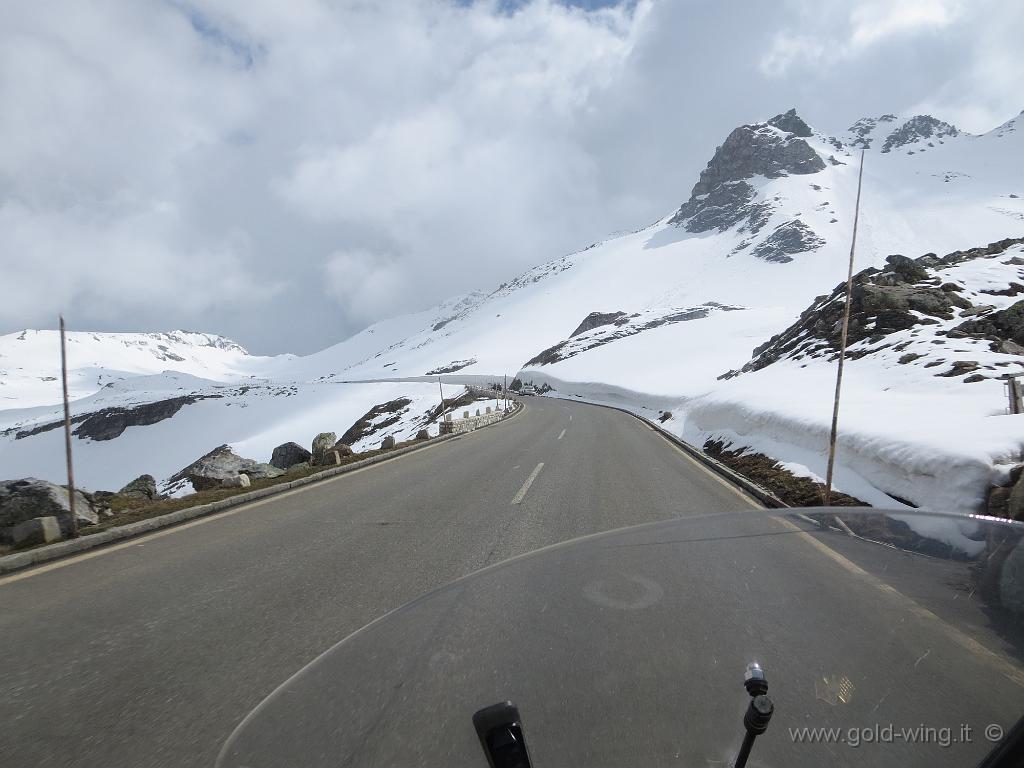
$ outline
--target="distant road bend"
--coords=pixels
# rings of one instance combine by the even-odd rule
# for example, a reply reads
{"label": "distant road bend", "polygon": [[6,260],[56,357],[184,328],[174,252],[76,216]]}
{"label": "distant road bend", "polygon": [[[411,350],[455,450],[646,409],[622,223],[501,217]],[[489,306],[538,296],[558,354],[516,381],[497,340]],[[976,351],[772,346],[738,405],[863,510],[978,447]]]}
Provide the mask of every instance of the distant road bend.
{"label": "distant road bend", "polygon": [[[279,684],[333,644],[374,619],[433,588],[503,559],[582,535],[657,520],[755,508],[757,504],[626,413],[561,400],[529,398],[526,411],[505,424],[471,433],[395,460],[108,548],[0,579],[0,766],[211,766],[223,742],[242,718]],[[812,580],[836,565],[809,545],[791,578]]]}

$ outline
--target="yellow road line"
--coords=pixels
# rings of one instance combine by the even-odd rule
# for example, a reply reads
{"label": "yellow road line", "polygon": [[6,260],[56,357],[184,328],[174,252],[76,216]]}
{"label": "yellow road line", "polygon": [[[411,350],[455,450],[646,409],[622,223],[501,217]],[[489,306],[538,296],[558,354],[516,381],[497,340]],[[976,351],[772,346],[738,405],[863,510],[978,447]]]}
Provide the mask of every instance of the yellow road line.
{"label": "yellow road line", "polygon": [[[797,533],[801,538],[852,575],[863,580],[891,599],[898,601],[907,612],[929,623],[953,642],[976,657],[994,667],[1007,678],[1024,687],[1024,670],[1004,656],[993,651],[904,594],[854,563],[817,538],[797,526],[777,512],[773,512],[773,518],[784,526]],[[762,505],[734,486],[676,445],[666,441],[690,462],[755,507],[763,509]]]}

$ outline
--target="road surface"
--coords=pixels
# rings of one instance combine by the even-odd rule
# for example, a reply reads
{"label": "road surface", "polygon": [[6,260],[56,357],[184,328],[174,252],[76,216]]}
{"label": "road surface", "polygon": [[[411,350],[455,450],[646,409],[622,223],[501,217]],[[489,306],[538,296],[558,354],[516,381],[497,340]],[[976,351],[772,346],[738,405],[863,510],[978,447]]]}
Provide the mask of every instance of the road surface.
{"label": "road surface", "polygon": [[[624,413],[566,401],[530,398],[525,412],[508,422],[432,446],[402,458],[110,548],[0,579],[0,764],[14,766],[211,766],[226,737],[245,715],[282,682],[333,644],[377,617],[449,581],[504,559],[586,534],[647,522],[755,508],[757,504],[685,455],[652,430]],[[806,585],[807,573],[820,568],[825,556],[807,545],[790,574],[784,576]]]}
{"label": "road surface", "polygon": [[[505,423],[291,494],[133,542],[0,583],[0,722],[0,764],[14,766],[210,766],[222,741],[247,712],[280,683],[329,646],[375,618],[429,590],[489,564],[579,535],[699,512],[734,510],[751,504],[625,413],[535,397],[524,413]],[[511,504],[541,461],[544,465],[518,503]]]}

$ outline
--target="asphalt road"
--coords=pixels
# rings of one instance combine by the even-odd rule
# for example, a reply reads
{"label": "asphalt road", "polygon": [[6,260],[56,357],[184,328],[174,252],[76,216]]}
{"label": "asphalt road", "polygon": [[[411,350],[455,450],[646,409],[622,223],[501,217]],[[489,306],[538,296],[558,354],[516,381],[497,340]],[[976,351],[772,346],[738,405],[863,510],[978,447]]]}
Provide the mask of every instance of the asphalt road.
{"label": "asphalt road", "polygon": [[279,684],[333,644],[370,621],[432,589],[489,564],[578,536],[646,522],[752,508],[750,501],[627,414],[569,402],[532,397],[525,412],[509,421],[368,469],[91,554],[0,579],[0,766],[210,766],[233,727]]}

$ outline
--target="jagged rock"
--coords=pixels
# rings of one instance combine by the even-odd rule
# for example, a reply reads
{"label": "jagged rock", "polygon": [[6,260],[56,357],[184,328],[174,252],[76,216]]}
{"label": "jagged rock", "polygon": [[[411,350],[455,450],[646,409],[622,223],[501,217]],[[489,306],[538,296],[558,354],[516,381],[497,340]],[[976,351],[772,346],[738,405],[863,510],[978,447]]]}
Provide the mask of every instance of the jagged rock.
{"label": "jagged rock", "polygon": [[[919,259],[910,259],[901,255],[890,255],[884,269],[867,268],[854,276],[848,341],[850,345],[866,339],[877,341],[889,334],[938,321],[929,318],[953,320],[957,308],[970,315],[973,310],[981,311],[956,291],[943,290],[939,281],[931,277]],[[755,349],[751,360],[737,373],[724,374],[727,378],[763,368],[784,357],[797,358],[804,355],[821,356],[838,352],[846,284],[840,283],[830,295],[817,297],[792,326]],[[967,320],[948,332],[956,339],[961,334],[989,339],[994,350],[1011,343],[1007,349],[1024,348],[1024,302],[1019,302],[1006,309]],[[938,262],[944,267],[981,257],[1001,253],[1011,246],[1024,243],[1024,238],[1009,238],[980,248],[954,252],[937,260],[931,253],[922,258],[927,263]],[[959,375],[971,371],[958,369],[948,375]],[[929,362],[926,367],[941,365],[946,361]],[[850,352],[851,359],[858,353]]]}
{"label": "jagged rock", "polygon": [[392,426],[399,422],[411,403],[410,399],[404,397],[376,405],[356,421],[342,436],[339,441],[347,445],[351,445],[375,433]]}
{"label": "jagged rock", "polygon": [[395,440],[394,436],[390,435],[383,438],[381,445],[381,449],[384,450],[393,449],[395,446]]}
{"label": "jagged rock", "polygon": [[938,375],[944,377],[955,377],[975,371],[979,368],[979,363],[975,361],[955,361],[952,365],[951,369]]}
{"label": "jagged rock", "polygon": [[249,476],[243,473],[232,477],[228,477],[221,481],[220,486],[226,488],[247,488],[251,486],[251,482]]}
{"label": "jagged rock", "polygon": [[340,441],[333,446],[333,450],[337,452],[342,457],[346,457],[354,455],[354,452],[350,445],[344,443]]}
{"label": "jagged rock", "polygon": [[121,489],[118,494],[132,498],[147,499],[152,500],[158,498],[157,488],[155,479],[152,475],[144,474],[130,482]]}
{"label": "jagged rock", "polygon": [[568,337],[572,338],[592,329],[603,326],[612,324],[619,325],[625,324],[629,320],[626,312],[619,311],[609,313],[591,312]]}
{"label": "jagged rock", "polygon": [[897,148],[925,139],[959,135],[959,131],[956,127],[928,115],[919,115],[910,119],[897,129],[888,135],[882,147],[882,153],[887,153]]}
{"label": "jagged rock", "polygon": [[429,431],[425,428],[419,430],[416,435],[416,440],[426,440],[430,439]]}
{"label": "jagged rock", "polygon": [[12,527],[10,536],[11,542],[16,548],[48,543],[59,540],[63,537],[58,519],[53,516],[36,517],[22,522]]}
{"label": "jagged rock", "polygon": [[169,478],[168,483],[174,483],[187,479],[196,491],[207,490],[220,487],[223,481],[243,473],[254,479],[259,479],[279,476],[284,473],[278,468],[241,457],[234,453],[230,446],[225,444],[215,449]]}
{"label": "jagged rock", "polygon": [[784,263],[792,261],[792,255],[817,249],[824,245],[825,241],[816,235],[810,227],[798,220],[793,220],[778,226],[768,237],[755,247],[752,252],[755,257],[771,262]]}
{"label": "jagged rock", "polygon": [[999,337],[1002,341],[993,343],[997,347],[1008,340],[1018,346],[1024,346],[1024,301],[1020,301],[1003,310],[991,313],[987,315],[966,321],[958,326],[957,330],[974,335]]}
{"label": "jagged rock", "polygon": [[336,434],[332,432],[325,432],[317,435],[312,442],[311,463],[315,466],[321,465],[327,451],[332,449],[337,440]]}
{"label": "jagged rock", "polygon": [[876,118],[862,118],[855,122],[848,130],[854,138],[851,142],[851,146],[868,149],[870,147],[874,137],[870,135],[880,123],[890,123],[896,121],[896,116],[892,114],[886,114]]}
{"label": "jagged rock", "polygon": [[298,463],[307,462],[311,459],[312,453],[295,442],[287,442],[274,448],[270,462],[271,465],[279,469],[286,470]]}
{"label": "jagged rock", "polygon": [[[172,417],[183,407],[203,399],[216,398],[220,395],[188,395],[126,408],[114,407],[72,417],[72,423],[78,425],[73,431],[74,435],[80,438],[101,441],[111,440],[121,435],[128,427],[151,425]],[[20,439],[36,435],[63,426],[63,420],[49,422],[16,432],[15,438]]]}
{"label": "jagged rock", "polygon": [[792,108],[786,112],[769,119],[768,124],[787,132],[791,133],[799,137],[808,137],[812,136],[812,132],[810,128],[801,118],[797,116],[795,108]]}
{"label": "jagged rock", "polygon": [[[89,492],[83,491],[83,494],[87,499],[99,518],[106,519],[114,516],[114,512],[111,508],[113,501],[119,494],[108,491],[99,491]],[[158,494],[155,498],[164,498]]]}
{"label": "jagged rock", "polygon": [[[57,518],[62,532],[66,535],[71,529],[71,521],[69,497],[67,489],[56,484],[34,478],[26,478],[0,482],[0,538],[10,541],[11,528],[27,520],[51,516]],[[75,500],[75,516],[79,526],[94,525],[100,520],[85,495],[76,489]]]}
{"label": "jagged rock", "polygon": [[[792,133],[780,137],[777,128],[765,124],[741,126],[732,131],[704,169],[688,200],[671,219],[671,224],[682,225],[690,232],[703,232],[715,228],[723,230],[746,219],[751,232],[756,232],[767,220],[769,209],[765,204],[752,204],[756,191],[744,180],[757,176],[776,178],[792,174],[808,174],[824,170],[826,164],[804,139]],[[799,129],[797,124],[806,125],[793,112],[772,119]]]}

